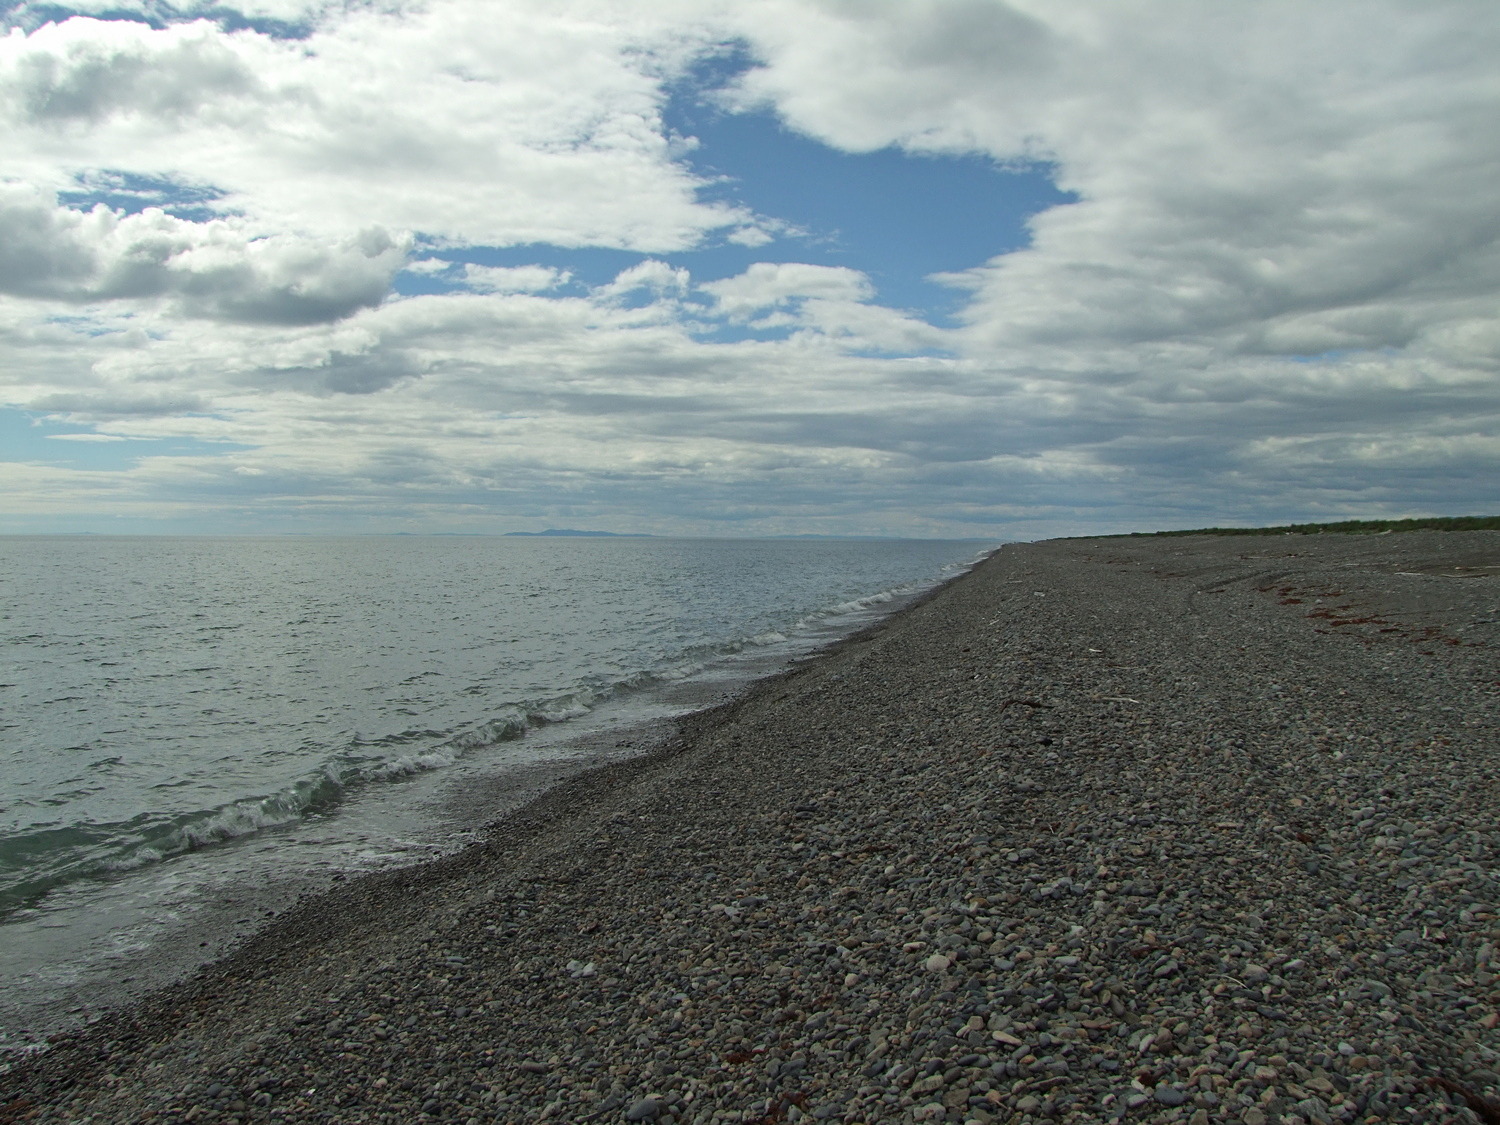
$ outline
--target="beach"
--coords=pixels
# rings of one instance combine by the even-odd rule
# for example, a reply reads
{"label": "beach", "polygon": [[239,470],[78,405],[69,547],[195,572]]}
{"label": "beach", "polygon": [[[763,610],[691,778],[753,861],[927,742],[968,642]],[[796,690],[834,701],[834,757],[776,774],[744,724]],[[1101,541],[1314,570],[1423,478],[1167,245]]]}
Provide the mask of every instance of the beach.
{"label": "beach", "polygon": [[0,1076],[0,1121],[627,1121],[688,1122],[1061,1121],[1304,1122],[1500,1120],[1500,987],[1495,980],[1500,753],[1500,532],[1084,539],[1010,545],[927,598],[721,706],[687,717],[650,753],[573,777],[491,827],[485,841],[429,864],[359,878],[297,904],[195,979],[150,996]]}

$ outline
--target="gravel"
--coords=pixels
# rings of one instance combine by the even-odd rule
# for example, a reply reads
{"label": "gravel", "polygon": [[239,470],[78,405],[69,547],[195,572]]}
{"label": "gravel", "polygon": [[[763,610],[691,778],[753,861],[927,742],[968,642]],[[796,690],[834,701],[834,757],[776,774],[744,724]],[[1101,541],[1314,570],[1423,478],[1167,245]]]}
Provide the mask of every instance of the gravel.
{"label": "gravel", "polygon": [[300,904],[225,960],[0,1075],[0,1121],[681,1122],[1333,1122],[1500,1120],[1500,989],[1496,901],[1500,534],[1418,533],[1410,535],[1069,540],[1010,546],[930,598],[727,705],[690,717],[653,753],[577,777],[493,826],[486,841],[443,861],[354,881]]}

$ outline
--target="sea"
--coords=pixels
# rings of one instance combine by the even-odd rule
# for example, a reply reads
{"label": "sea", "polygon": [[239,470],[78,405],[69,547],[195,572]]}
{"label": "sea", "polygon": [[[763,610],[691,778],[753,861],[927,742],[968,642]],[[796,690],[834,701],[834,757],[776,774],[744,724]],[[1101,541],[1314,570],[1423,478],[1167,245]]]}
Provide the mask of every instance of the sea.
{"label": "sea", "polygon": [[479,838],[484,826],[574,772],[648,749],[674,715],[713,704],[864,626],[972,565],[993,546],[970,541],[685,539],[565,536],[202,537],[0,536],[0,981],[0,1064],[216,957],[304,895],[356,874],[440,856]]}

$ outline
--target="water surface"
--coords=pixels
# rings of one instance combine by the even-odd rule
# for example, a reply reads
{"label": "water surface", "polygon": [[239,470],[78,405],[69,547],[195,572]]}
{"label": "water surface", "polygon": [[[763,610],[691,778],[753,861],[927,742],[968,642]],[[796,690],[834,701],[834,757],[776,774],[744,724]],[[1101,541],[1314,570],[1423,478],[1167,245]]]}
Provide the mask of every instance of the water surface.
{"label": "water surface", "polygon": [[15,983],[0,1004],[0,1046],[18,1043],[116,1000],[118,989],[199,959],[264,918],[265,910],[340,873],[419,859],[464,842],[494,808],[461,799],[463,792],[529,794],[586,744],[571,732],[628,725],[705,698],[702,688],[778,667],[973,561],[977,544],[945,541],[808,541],[437,537],[303,538],[9,537],[0,547],[0,973]]}

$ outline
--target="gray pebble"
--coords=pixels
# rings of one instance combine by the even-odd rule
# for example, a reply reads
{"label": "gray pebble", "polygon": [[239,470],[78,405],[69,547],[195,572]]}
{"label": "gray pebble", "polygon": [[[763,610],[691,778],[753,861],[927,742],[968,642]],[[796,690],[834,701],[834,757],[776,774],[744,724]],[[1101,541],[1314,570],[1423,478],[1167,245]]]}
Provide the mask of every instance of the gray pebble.
{"label": "gray pebble", "polygon": [[636,1102],[626,1113],[626,1120],[633,1122],[655,1120],[662,1111],[662,1105],[658,1100],[652,1097],[645,1097]]}

